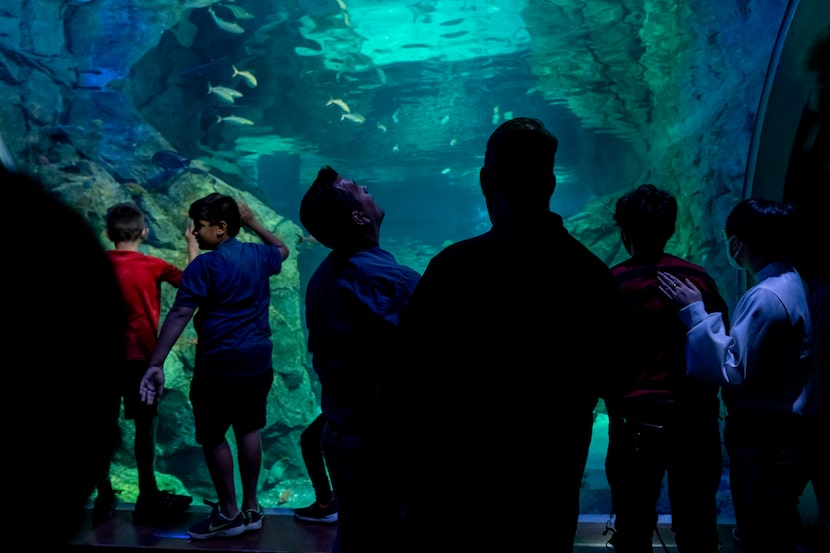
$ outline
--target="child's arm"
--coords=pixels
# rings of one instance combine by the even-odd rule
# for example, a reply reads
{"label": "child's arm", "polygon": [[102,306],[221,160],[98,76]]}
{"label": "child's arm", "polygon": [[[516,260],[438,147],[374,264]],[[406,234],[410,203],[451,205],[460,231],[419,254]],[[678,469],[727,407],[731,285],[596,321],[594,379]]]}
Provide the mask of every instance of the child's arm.
{"label": "child's arm", "polygon": [[197,240],[193,232],[194,230],[194,224],[190,218],[185,232],[185,238],[187,242],[188,256],[188,263],[195,259],[199,254],[199,245]]}
{"label": "child's arm", "polygon": [[160,331],[157,344],[150,358],[148,367],[141,381],[139,390],[142,401],[151,406],[157,398],[161,397],[164,387],[164,377],[163,366],[166,359],[187,324],[195,312],[195,308],[174,304],[167,315]]}
{"label": "child's arm", "polygon": [[280,251],[284,261],[289,255],[289,249],[280,239],[269,230],[263,226],[250,209],[246,203],[242,202],[238,202],[242,224],[256,233],[265,244],[276,246]]}

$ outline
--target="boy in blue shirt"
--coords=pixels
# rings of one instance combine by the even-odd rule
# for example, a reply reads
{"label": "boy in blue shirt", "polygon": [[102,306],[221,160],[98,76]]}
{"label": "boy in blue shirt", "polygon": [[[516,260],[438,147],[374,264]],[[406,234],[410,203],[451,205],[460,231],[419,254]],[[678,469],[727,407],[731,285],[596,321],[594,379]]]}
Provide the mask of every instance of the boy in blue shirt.
{"label": "boy in blue shirt", "polygon": [[[264,511],[257,499],[258,480],[261,469],[262,449],[260,431],[266,424],[266,400],[273,381],[271,328],[269,323],[270,277],[279,273],[289,251],[285,244],[257,219],[247,205],[220,193],[213,193],[191,204],[189,214],[200,249],[209,251],[192,260],[185,270],[174,302],[163,323],[158,342],[141,383],[140,393],[144,402],[151,403],[164,391],[163,363],[192,316],[198,338],[190,396],[194,417],[197,442],[201,444],[218,498],[209,517],[187,529],[191,538],[200,539],[235,535],[262,528]],[[241,510],[237,503],[231,450],[225,436],[229,429],[233,429],[238,449],[238,460],[243,493]],[[243,224],[255,233],[265,244],[243,242],[235,238]]]}

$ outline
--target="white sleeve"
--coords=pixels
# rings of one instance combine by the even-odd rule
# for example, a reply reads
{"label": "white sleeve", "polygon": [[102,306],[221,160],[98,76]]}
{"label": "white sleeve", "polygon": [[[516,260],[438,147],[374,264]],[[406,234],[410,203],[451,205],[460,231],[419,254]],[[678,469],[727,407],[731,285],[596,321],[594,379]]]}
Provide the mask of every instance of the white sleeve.
{"label": "white sleeve", "polygon": [[764,288],[758,287],[749,290],[741,298],[736,306],[734,320],[728,334],[720,313],[707,314],[703,309],[702,302],[696,302],[682,309],[679,315],[689,328],[687,335],[686,355],[688,375],[713,384],[737,386],[742,384],[753,371],[753,364],[759,360],[755,354],[760,351],[759,344],[763,340],[770,323],[781,319],[783,307],[775,294]]}

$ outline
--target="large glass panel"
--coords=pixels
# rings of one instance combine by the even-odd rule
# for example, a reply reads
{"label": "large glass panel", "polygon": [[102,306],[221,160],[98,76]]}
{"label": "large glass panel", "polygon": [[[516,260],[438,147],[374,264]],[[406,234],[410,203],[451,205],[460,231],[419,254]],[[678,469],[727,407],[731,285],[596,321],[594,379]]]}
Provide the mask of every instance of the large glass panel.
{"label": "large glass panel", "polygon": [[[133,199],[147,212],[151,230],[144,251],[185,265],[184,229],[189,202],[215,189],[241,197],[295,250],[281,275],[273,280],[274,384],[263,441],[265,454],[261,501],[268,507],[307,505],[313,498],[299,449],[299,434],[318,412],[318,383],[306,355],[302,311],[305,282],[327,251],[304,237],[298,218],[299,199],[324,163],[368,186],[387,212],[381,244],[421,272],[433,254],[447,244],[486,230],[490,226],[477,178],[487,137],[501,122],[516,116],[538,116],[558,137],[557,188],[550,206],[565,217],[568,228],[610,265],[625,257],[611,215],[616,197],[643,182],[652,182],[677,194],[682,212],[670,250],[711,270],[730,303],[737,299],[741,284],[727,266],[717,236],[727,212],[746,192],[744,177],[764,82],[780,29],[793,5],[783,0],[253,0],[32,0],[6,2],[0,13],[0,132],[17,169],[37,175],[54,193],[81,211],[101,234],[107,206]],[[168,390],[161,403],[157,467],[162,487],[213,500],[213,487],[194,437],[188,392],[196,333],[189,326],[166,363]],[[607,514],[610,509],[602,466],[607,419],[600,404],[585,485],[585,512]],[[131,423],[124,421],[124,438],[112,474],[124,502],[136,499]],[[164,288],[164,312],[175,291]]]}

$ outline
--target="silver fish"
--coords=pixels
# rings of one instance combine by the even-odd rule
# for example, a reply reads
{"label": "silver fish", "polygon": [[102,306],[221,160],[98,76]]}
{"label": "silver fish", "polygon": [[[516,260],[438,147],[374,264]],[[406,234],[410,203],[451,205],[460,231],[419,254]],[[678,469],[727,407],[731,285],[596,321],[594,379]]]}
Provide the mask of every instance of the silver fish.
{"label": "silver fish", "polygon": [[241,20],[253,19],[255,16],[240,6],[223,4],[221,5],[232,12],[236,19]]}
{"label": "silver fish", "polygon": [[238,116],[232,115],[227,117],[217,116],[217,122],[223,122],[234,125],[241,126],[248,126],[256,124],[252,120]]}
{"label": "silver fish", "polygon": [[218,27],[228,32],[236,34],[240,34],[245,32],[244,28],[243,28],[235,22],[231,22],[218,17],[214,11],[212,4],[208,9],[214,21]]}
{"label": "silver fish", "polygon": [[336,105],[342,109],[347,114],[351,112],[351,110],[347,103],[341,99],[330,98],[327,102],[326,106],[332,105]]}
{"label": "silver fish", "polygon": [[232,77],[241,76],[248,86],[252,88],[257,86],[258,82],[256,78],[250,71],[246,70],[240,70],[235,67],[235,65],[232,65],[233,72]]}
{"label": "silver fish", "polygon": [[217,86],[215,87],[208,83],[208,94],[214,94],[222,100],[227,103],[235,103],[235,99],[243,96],[244,95],[240,92],[230,88],[222,86]]}
{"label": "silver fish", "polygon": [[359,114],[355,113],[343,113],[341,116],[341,121],[347,119],[354,122],[358,124],[363,124],[365,121],[365,117]]}

